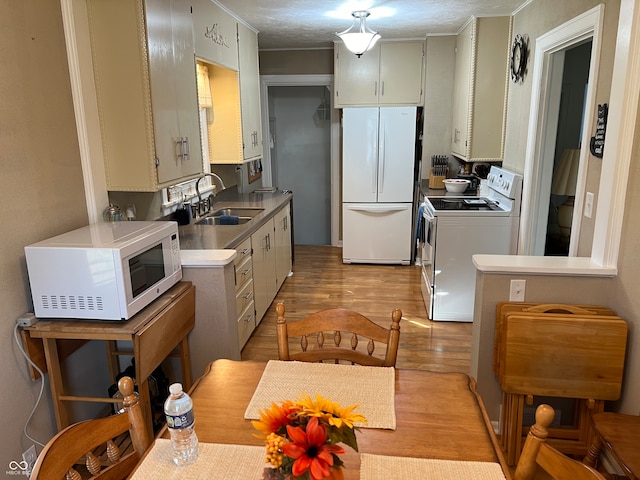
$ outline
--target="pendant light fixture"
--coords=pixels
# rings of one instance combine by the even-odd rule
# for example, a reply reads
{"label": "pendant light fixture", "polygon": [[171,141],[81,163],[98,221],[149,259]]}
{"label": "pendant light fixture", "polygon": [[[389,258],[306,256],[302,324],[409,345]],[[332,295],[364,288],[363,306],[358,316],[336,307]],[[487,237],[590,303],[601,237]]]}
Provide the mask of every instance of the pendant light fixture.
{"label": "pendant light fixture", "polygon": [[346,30],[340,33],[335,34],[342,39],[347,49],[359,57],[367,51],[370,50],[381,37],[377,32],[373,31],[366,26],[366,19],[371,13],[367,11],[355,11],[351,13],[354,18],[352,26]]}

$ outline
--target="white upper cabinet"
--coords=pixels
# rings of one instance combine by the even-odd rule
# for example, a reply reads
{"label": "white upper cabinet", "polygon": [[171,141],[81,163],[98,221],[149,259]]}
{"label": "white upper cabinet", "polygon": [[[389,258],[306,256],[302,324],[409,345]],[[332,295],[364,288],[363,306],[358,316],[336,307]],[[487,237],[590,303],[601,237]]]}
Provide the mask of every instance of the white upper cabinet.
{"label": "white upper cabinet", "polygon": [[502,161],[504,150],[504,139],[506,124],[506,107],[508,84],[508,61],[509,41],[511,34],[511,22],[509,17],[484,17],[472,20],[458,36],[456,44],[452,138],[451,150],[453,155],[467,162],[481,162]]}
{"label": "white upper cabinet", "polygon": [[237,25],[239,77],[243,140],[243,155],[244,161],[250,161],[262,158],[263,154],[261,119],[260,88],[259,81],[258,46],[257,33],[238,21]]}
{"label": "white upper cabinet", "polygon": [[359,57],[347,50],[342,42],[335,42],[334,47],[335,92],[334,103],[336,107],[392,105],[422,105],[423,100],[422,89],[423,83],[424,41],[406,41],[388,42],[380,41],[369,51]]}
{"label": "white upper cabinet", "polygon": [[190,3],[177,0],[87,0],[89,24],[106,175],[108,189],[114,191],[156,191],[164,187],[196,176],[202,172],[202,161],[197,99],[192,23]]}
{"label": "white upper cabinet", "polygon": [[229,68],[233,70],[238,70],[238,45],[236,37],[236,19],[210,0],[192,0],[193,16],[193,28],[196,56],[206,62]]}

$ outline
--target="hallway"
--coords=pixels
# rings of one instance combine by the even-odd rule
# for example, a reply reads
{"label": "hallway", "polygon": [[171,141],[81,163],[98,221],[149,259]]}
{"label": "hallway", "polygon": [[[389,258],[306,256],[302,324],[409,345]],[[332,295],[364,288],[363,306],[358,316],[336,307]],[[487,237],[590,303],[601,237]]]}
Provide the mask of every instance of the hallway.
{"label": "hallway", "polygon": [[304,246],[296,245],[292,276],[288,277],[263,319],[242,351],[242,359],[264,361],[277,358],[276,323],[276,303],[281,302],[285,303],[287,321],[294,321],[314,312],[327,308],[340,307],[355,310],[388,329],[391,321],[391,313],[394,308],[401,308],[403,315],[397,363],[398,368],[420,369],[444,372],[456,372],[469,373],[472,323],[432,322],[426,319],[426,312],[420,290],[420,269],[416,266],[403,266],[343,264],[341,248],[326,246]]}

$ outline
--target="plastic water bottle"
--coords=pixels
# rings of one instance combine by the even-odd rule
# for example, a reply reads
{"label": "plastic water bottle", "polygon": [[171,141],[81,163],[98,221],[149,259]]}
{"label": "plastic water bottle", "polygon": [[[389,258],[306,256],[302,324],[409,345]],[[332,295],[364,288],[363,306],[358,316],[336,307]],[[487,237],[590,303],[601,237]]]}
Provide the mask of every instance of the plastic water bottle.
{"label": "plastic water bottle", "polygon": [[199,452],[198,441],[194,428],[195,421],[193,411],[193,403],[191,398],[184,392],[181,383],[174,383],[169,388],[170,394],[164,404],[164,410],[168,427],[170,434],[173,453],[173,460],[176,465],[187,465],[193,463],[198,457]]}

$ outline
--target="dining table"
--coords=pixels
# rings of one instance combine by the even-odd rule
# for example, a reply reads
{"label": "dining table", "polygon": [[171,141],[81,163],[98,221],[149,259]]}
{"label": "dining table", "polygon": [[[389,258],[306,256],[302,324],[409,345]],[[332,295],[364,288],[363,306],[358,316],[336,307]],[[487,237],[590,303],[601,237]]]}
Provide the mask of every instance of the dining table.
{"label": "dining table", "polygon": [[[389,428],[359,428],[357,432],[358,453],[347,446],[342,456],[344,480],[393,479],[402,477],[379,471],[379,477],[360,472],[365,462],[378,470],[395,469],[386,465],[386,459],[414,461],[413,468],[421,469],[432,468],[416,462],[430,462],[440,469],[451,470],[451,478],[511,479],[510,471],[473,378],[463,373],[448,373],[387,367],[366,367],[390,370],[394,425]],[[264,386],[266,372],[273,364],[294,364],[303,362],[274,362],[238,361],[219,359],[208,365],[204,373],[193,385],[189,392],[194,404],[195,428],[200,444],[200,457],[191,472],[213,446],[245,449],[237,452],[238,458],[245,458],[249,451],[261,452],[265,442],[256,435],[257,431],[246,416],[258,388]],[[151,462],[163,462],[169,450],[169,433],[165,427],[156,438],[155,444],[143,458],[130,478],[137,480],[146,478],[143,471],[152,472],[155,478],[181,478],[180,468],[165,461],[166,474]],[[316,379],[328,385],[340,384],[339,378],[333,365],[326,365]],[[455,473],[452,469],[477,465],[491,467],[491,474]],[[288,376],[283,375],[266,381],[276,384],[286,383]],[[414,478],[444,478],[441,472],[432,475],[420,474]],[[163,457],[157,452],[149,453],[162,448],[166,450]],[[372,396],[382,396],[384,392],[372,391]],[[194,474],[191,478],[213,478]],[[368,390],[360,384],[355,388]]]}

